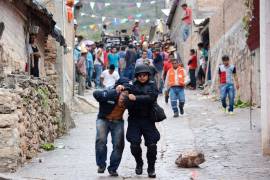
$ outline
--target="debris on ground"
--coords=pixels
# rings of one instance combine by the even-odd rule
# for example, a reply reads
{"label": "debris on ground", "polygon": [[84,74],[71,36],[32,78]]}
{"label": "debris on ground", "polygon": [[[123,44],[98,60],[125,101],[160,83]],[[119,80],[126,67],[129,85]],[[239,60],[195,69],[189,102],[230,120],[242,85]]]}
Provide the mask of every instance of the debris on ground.
{"label": "debris on ground", "polygon": [[180,156],[176,159],[175,163],[176,163],[178,167],[185,168],[194,168],[199,167],[199,165],[205,162],[204,154],[200,151],[192,150],[193,151],[189,151],[179,155]]}

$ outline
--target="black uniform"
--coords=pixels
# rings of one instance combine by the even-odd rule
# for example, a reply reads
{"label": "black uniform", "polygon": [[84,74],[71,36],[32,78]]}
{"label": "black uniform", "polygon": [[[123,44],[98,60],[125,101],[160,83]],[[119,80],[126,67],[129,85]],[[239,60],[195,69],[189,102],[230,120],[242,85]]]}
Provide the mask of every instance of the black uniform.
{"label": "black uniform", "polygon": [[[160,134],[155,126],[155,122],[151,119],[150,112],[153,105],[157,100],[158,95],[158,91],[156,85],[153,81],[149,81],[143,85],[139,81],[135,81],[129,93],[136,95],[136,101],[127,101],[127,108],[129,112],[128,123],[128,127],[126,137],[127,135],[127,139],[131,144],[131,153],[135,158],[137,165],[141,166],[143,165],[142,154],[142,150],[140,146],[142,136],[144,137],[147,148],[148,172],[154,169],[155,165],[156,158],[157,152],[157,145],[156,145],[160,138]],[[148,71],[150,75],[149,67],[146,65],[139,65],[141,66],[148,67]],[[136,73],[137,66],[134,72]]]}

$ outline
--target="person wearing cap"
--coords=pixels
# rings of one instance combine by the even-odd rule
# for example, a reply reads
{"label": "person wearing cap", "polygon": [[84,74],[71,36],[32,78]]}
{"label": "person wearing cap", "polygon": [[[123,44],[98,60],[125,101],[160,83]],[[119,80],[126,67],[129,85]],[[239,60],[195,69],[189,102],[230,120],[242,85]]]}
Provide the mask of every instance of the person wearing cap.
{"label": "person wearing cap", "polygon": [[85,45],[83,44],[82,43],[80,50],[81,48],[81,55],[76,65],[77,70],[78,74],[79,83],[78,90],[78,94],[82,96],[84,96],[85,85],[87,73],[86,70],[86,58],[88,51]]}
{"label": "person wearing cap", "polygon": [[135,77],[136,79],[132,86],[127,100],[125,103],[129,113],[127,133],[126,136],[131,145],[130,146],[131,152],[135,159],[136,163],[135,173],[140,176],[143,172],[143,164],[141,144],[143,135],[145,141],[145,145],[147,148],[147,158],[148,166],[147,171],[150,178],[156,178],[155,165],[157,153],[157,143],[160,138],[160,134],[155,125],[155,123],[151,116],[150,112],[157,100],[158,95],[158,91],[156,86],[154,82],[150,80],[150,76],[151,72],[149,66],[144,64],[142,64],[135,67]]}
{"label": "person wearing cap", "polygon": [[116,84],[121,85],[127,89],[123,91],[120,89],[115,88],[102,90],[98,90],[94,91],[93,95],[95,99],[99,102],[99,110],[96,122],[96,139],[95,143],[96,159],[96,163],[98,167],[97,173],[104,173],[107,165],[106,163],[107,157],[107,142],[108,134],[111,133],[113,149],[110,158],[110,164],[107,169],[111,176],[118,176],[117,170],[120,164],[124,147],[125,142],[124,137],[124,124],[123,115],[126,108],[124,102],[125,98],[129,95],[127,90],[130,82],[126,79],[119,79]]}
{"label": "person wearing cap", "polygon": [[179,117],[179,111],[180,109],[180,114],[183,115],[184,114],[185,94],[184,90],[186,82],[185,83],[186,77],[186,73],[184,69],[181,64],[178,63],[176,59],[172,60],[172,66],[167,73],[166,79],[165,82],[165,90],[169,90],[169,94],[171,102],[172,109],[174,113],[174,116],[172,117]]}
{"label": "person wearing cap", "polygon": [[192,9],[188,7],[189,6],[185,3],[181,5],[181,6],[184,11],[184,17],[182,17],[183,26],[182,27],[182,35],[183,41],[186,41],[189,36],[192,22]]}
{"label": "person wearing cap", "polygon": [[108,88],[112,88],[115,84],[115,83],[120,77],[118,71],[115,70],[115,68],[114,64],[111,64],[109,67],[109,69],[104,70],[102,73],[100,77],[101,79],[101,83],[103,87]]}

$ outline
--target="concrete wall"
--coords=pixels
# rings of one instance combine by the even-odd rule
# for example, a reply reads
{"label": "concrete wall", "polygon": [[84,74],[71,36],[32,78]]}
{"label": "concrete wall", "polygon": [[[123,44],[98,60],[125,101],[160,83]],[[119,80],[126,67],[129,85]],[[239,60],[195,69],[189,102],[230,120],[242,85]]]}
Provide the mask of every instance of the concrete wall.
{"label": "concrete wall", "polygon": [[222,55],[226,54],[230,56],[232,63],[236,65],[240,84],[240,89],[238,93],[243,101],[250,101],[251,92],[252,90],[253,103],[260,105],[260,67],[259,49],[258,49],[251,53],[247,47],[245,34],[242,23],[242,18],[245,13],[244,0],[226,0],[220,9],[217,14],[211,17],[209,26],[210,40],[210,57],[213,81],[211,89],[218,93],[218,81],[217,72],[218,66],[221,62]]}
{"label": "concrete wall", "polygon": [[231,58],[231,63],[236,65],[237,71],[240,87],[238,94],[243,101],[250,101],[251,92],[252,90],[253,103],[260,105],[260,66],[259,49],[251,53],[247,47],[246,40],[243,29],[242,22],[238,21],[230,30],[231,31],[226,32],[225,36],[221,36],[218,42],[211,46],[210,55],[209,57],[211,62],[212,78],[212,90],[218,93],[218,84],[219,86],[218,77],[218,65],[222,63],[221,60],[222,55],[227,54]]}
{"label": "concrete wall", "polygon": [[[73,68],[74,70],[73,56],[72,52],[66,53],[68,54],[63,54],[63,48],[59,46],[57,42],[53,42],[55,43],[58,50],[57,51],[57,58],[55,66],[57,71],[60,76],[61,85],[62,89],[62,97],[64,102],[66,102],[71,103],[73,96]],[[66,8],[64,14],[62,14],[62,1],[53,1],[55,2],[50,2],[46,5],[50,12],[52,12],[57,23],[56,25],[60,28],[62,29],[62,33],[66,40],[66,43],[68,47],[73,47],[75,33],[73,28],[74,26],[73,22],[69,23],[67,22],[66,13]]]}
{"label": "concrete wall", "polygon": [[227,0],[222,3],[220,8],[219,9],[219,10],[215,15],[211,17],[209,26],[210,26],[209,30],[210,36],[210,46],[215,45],[219,40],[221,36],[225,34],[225,32],[229,31],[235,23],[242,19],[245,13],[245,11],[244,0]]}

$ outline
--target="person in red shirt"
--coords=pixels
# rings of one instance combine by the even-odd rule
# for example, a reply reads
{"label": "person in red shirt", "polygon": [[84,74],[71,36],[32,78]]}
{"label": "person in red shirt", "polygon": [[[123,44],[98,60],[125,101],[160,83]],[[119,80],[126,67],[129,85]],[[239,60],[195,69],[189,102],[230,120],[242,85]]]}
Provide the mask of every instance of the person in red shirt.
{"label": "person in red shirt", "polygon": [[[168,70],[173,67],[172,66],[171,60],[175,59],[174,56],[173,52],[172,54],[169,55],[169,60],[168,58],[165,62],[164,60],[163,71],[163,75],[162,73],[163,81],[165,82]],[[165,94],[165,102],[168,103],[169,95],[168,91],[166,91]]]}
{"label": "person in red shirt", "polygon": [[191,81],[190,83],[191,89],[195,90],[196,88],[196,78],[195,74],[197,67],[197,58],[196,53],[194,49],[191,49],[190,52],[190,60],[188,62],[189,71],[190,81]]}
{"label": "person in red shirt", "polygon": [[182,18],[182,24],[183,22],[182,31],[182,35],[183,41],[186,41],[189,36],[192,22],[192,9],[188,7],[186,3],[182,4],[181,6],[184,11],[184,14],[183,12],[184,16]]}
{"label": "person in red shirt", "polygon": [[111,48],[105,48],[107,49],[103,51],[104,55],[104,67],[102,68],[107,69],[108,67],[109,62],[108,57],[111,52]]}

